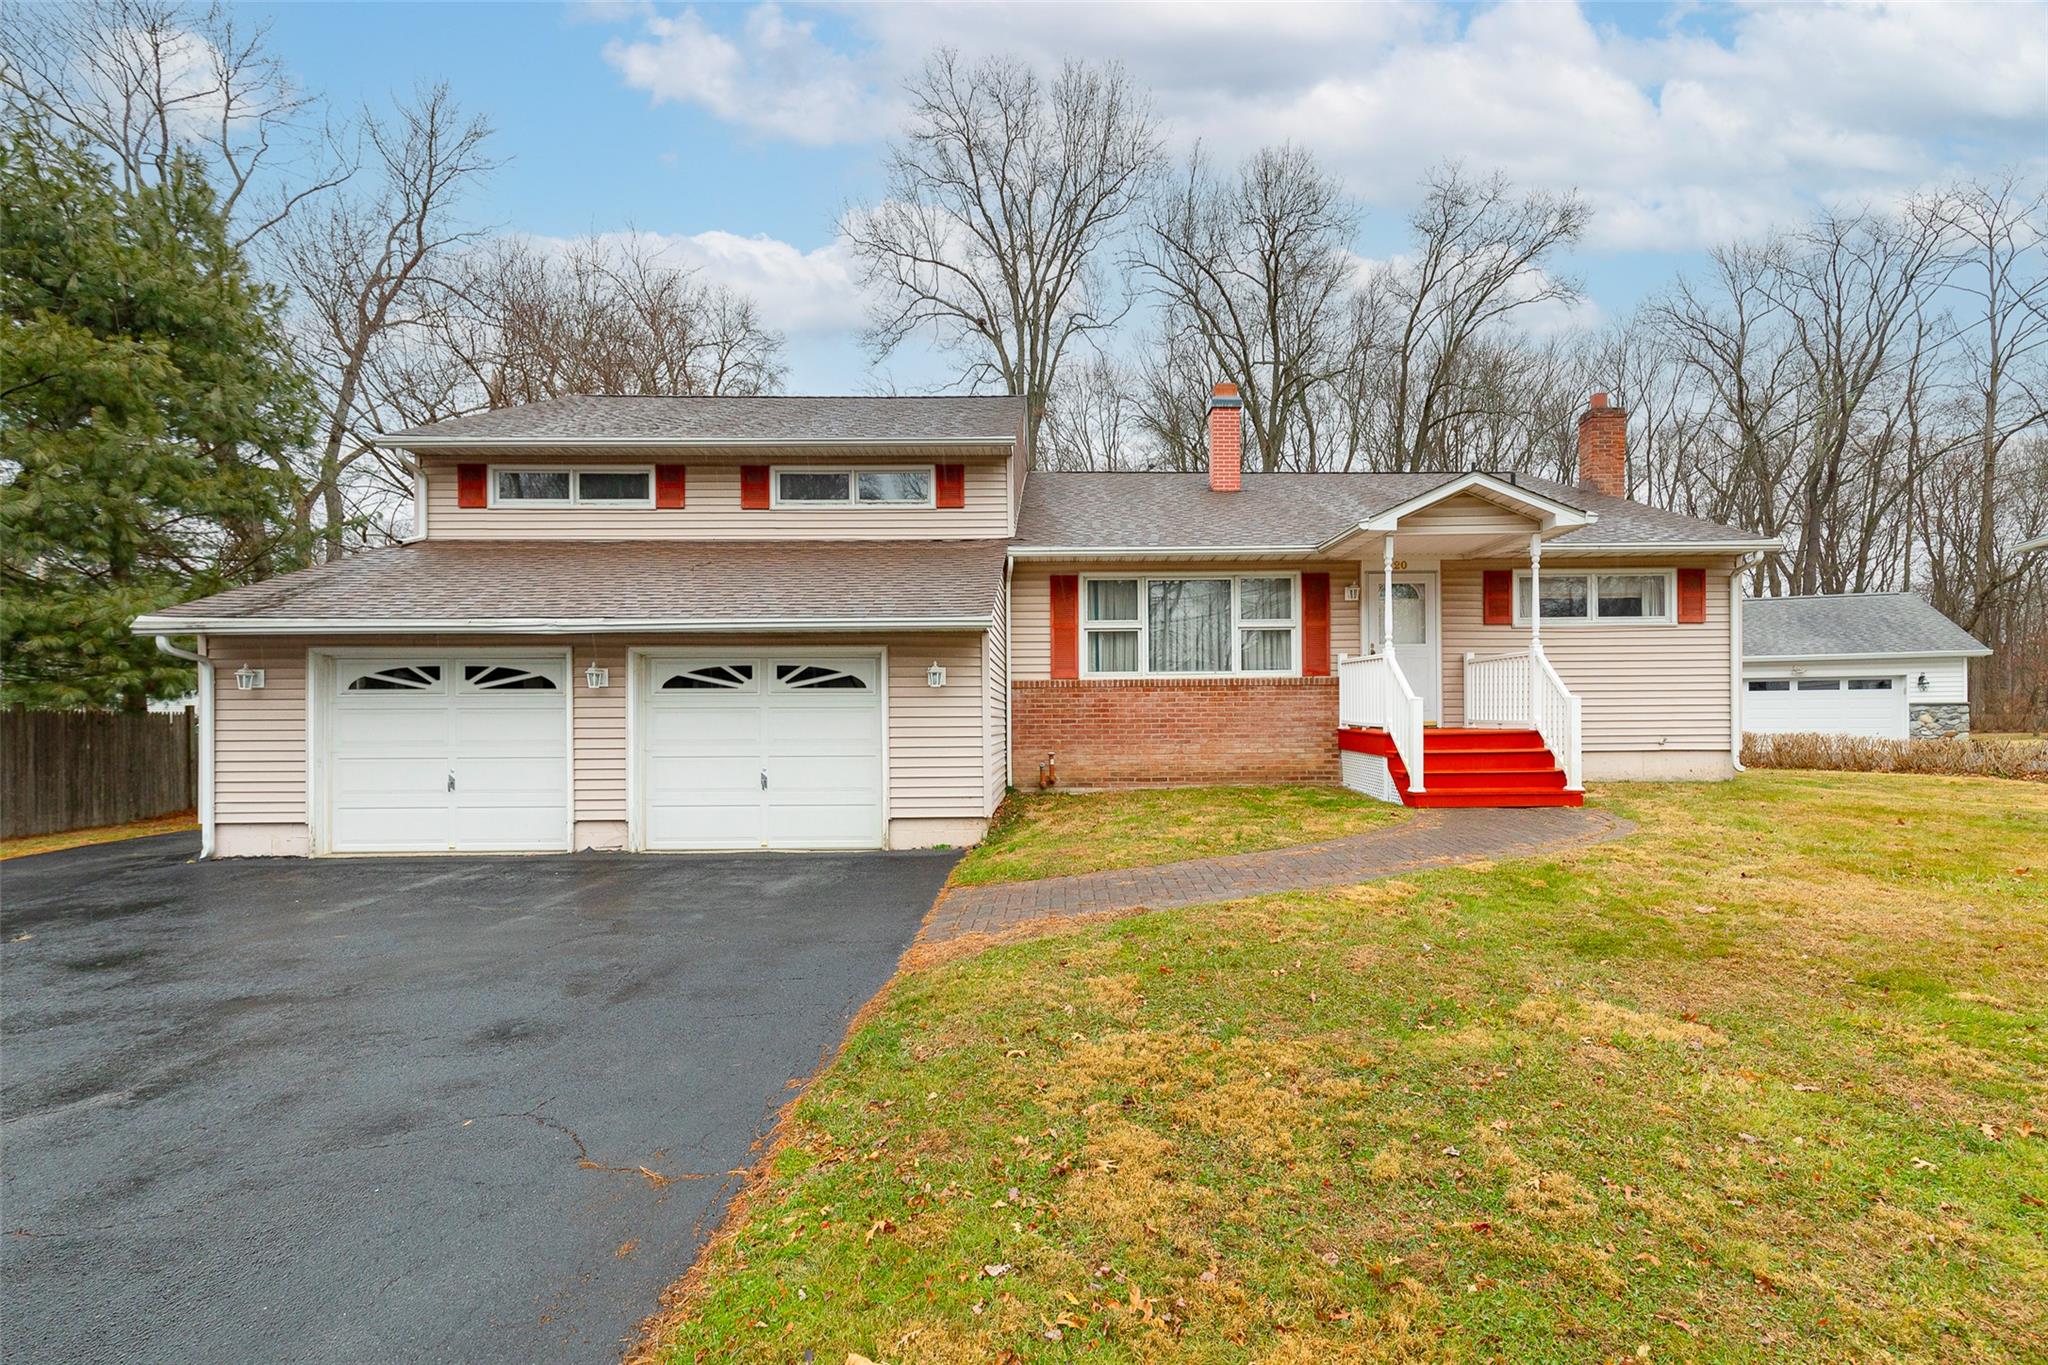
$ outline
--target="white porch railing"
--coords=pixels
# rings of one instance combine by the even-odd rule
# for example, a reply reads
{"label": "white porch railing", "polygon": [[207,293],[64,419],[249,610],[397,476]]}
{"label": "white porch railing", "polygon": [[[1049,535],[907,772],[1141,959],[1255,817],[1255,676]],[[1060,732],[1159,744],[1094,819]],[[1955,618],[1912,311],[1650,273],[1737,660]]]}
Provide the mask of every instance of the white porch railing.
{"label": "white porch railing", "polygon": [[1338,665],[1340,725],[1383,729],[1389,734],[1407,772],[1410,792],[1424,790],[1424,706],[1391,653],[1358,657],[1340,656]]}
{"label": "white porch railing", "polygon": [[1468,653],[1464,656],[1465,720],[1468,725],[1526,726],[1536,730],[1564,770],[1567,790],[1582,790],[1581,701],[1564,684],[1539,644],[1526,650],[1488,654]]}

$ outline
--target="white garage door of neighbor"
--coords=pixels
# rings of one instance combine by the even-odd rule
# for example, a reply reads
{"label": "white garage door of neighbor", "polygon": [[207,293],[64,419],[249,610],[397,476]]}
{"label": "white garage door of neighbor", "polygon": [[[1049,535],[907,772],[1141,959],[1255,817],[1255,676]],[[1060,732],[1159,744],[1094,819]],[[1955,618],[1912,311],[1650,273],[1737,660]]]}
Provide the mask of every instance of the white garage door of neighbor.
{"label": "white garage door of neighbor", "polygon": [[1903,677],[1837,676],[1746,680],[1742,728],[1755,733],[1820,733],[1882,738],[1906,738],[1908,734],[1907,703]]}
{"label": "white garage door of neighbor", "polygon": [[565,851],[568,843],[567,672],[563,657],[502,658],[425,655],[335,659],[326,751],[328,847],[333,852]]}
{"label": "white garage door of neighbor", "polygon": [[639,774],[642,847],[662,850],[879,848],[883,842],[883,680],[880,658],[792,653],[648,659],[641,689]]}

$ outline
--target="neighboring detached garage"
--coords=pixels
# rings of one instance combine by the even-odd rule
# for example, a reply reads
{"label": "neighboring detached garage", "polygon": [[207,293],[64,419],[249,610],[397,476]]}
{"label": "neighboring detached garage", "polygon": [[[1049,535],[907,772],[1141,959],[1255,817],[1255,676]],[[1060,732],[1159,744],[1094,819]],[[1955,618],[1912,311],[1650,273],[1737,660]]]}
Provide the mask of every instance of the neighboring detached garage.
{"label": "neighboring detached garage", "polygon": [[1885,593],[1751,599],[1743,604],[1743,730],[1753,733],[1828,733],[1883,738],[1928,738],[1969,732],[1968,660],[1991,652],[1914,593]]}

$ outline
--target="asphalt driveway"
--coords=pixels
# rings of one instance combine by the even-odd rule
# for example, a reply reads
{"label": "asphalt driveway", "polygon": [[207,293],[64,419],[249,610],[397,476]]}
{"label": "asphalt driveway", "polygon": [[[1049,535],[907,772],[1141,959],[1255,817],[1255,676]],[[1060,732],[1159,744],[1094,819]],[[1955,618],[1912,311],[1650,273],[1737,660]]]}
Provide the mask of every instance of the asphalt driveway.
{"label": "asphalt driveway", "polygon": [[946,853],[192,862],[197,836],[166,837],[16,860],[0,869],[0,1359],[611,1361],[664,1286],[690,1264],[780,1106],[837,1042],[850,1015],[885,982],[957,855]]}

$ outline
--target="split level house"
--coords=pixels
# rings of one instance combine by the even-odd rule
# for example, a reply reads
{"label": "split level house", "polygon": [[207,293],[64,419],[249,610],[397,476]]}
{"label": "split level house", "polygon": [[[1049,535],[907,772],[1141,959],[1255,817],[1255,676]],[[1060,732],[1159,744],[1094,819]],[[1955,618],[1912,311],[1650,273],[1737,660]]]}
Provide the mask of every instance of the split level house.
{"label": "split level house", "polygon": [[151,614],[135,626],[201,661],[202,819],[208,853],[229,856],[448,851],[899,848],[973,843],[1010,787],[1339,782],[1407,804],[1572,804],[1587,778],[1727,778],[1740,748],[1742,564],[1772,542],[1627,499],[1625,415],[1598,395],[1580,420],[1578,486],[1496,473],[1246,473],[1236,389],[1215,386],[1206,473],[1034,472],[1022,398],[568,398],[465,417],[380,438],[417,461],[413,539]]}

